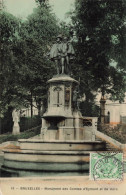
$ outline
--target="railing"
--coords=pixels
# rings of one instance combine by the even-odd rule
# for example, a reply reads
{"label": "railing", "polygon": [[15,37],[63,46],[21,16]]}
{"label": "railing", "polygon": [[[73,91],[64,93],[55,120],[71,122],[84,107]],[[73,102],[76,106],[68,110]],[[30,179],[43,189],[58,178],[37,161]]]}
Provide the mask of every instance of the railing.
{"label": "railing", "polygon": [[83,126],[94,126],[92,127],[97,128],[98,117],[83,117]]}

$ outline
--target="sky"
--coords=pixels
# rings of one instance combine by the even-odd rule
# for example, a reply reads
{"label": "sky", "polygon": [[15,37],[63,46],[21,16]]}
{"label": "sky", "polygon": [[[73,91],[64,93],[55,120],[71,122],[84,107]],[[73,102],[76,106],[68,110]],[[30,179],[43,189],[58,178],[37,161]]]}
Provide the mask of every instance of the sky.
{"label": "sky", "polygon": [[[7,11],[16,16],[22,17],[24,19],[30,14],[33,12],[33,8],[37,7],[36,6],[35,0],[4,0],[6,8]],[[49,0],[51,7],[52,5],[53,11],[57,16],[60,20],[69,20],[65,18],[65,13],[69,11],[73,8],[73,5],[75,0]]]}

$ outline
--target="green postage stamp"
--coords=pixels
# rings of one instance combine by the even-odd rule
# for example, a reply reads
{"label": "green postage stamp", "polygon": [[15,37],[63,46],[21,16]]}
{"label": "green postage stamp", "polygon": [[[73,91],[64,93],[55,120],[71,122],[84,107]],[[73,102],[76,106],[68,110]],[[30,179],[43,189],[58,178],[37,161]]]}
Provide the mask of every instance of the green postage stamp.
{"label": "green postage stamp", "polygon": [[100,153],[94,152],[96,153],[90,153],[90,179],[93,180],[122,180],[123,178],[123,153],[117,152],[116,153],[112,152],[98,152]]}

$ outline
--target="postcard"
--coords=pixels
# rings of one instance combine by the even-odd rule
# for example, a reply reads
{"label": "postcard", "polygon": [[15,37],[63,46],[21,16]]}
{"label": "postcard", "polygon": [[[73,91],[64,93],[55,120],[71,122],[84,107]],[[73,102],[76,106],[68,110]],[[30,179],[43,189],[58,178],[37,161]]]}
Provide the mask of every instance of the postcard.
{"label": "postcard", "polygon": [[98,0],[0,0],[1,47],[0,94],[0,195],[25,195],[29,194],[34,195],[47,194],[51,195],[56,194],[115,195],[126,195],[126,92],[125,88],[126,84],[126,71],[125,56],[126,42],[124,34],[126,27],[125,23],[126,11],[126,3],[122,0],[113,1],[107,0],[102,1]]}

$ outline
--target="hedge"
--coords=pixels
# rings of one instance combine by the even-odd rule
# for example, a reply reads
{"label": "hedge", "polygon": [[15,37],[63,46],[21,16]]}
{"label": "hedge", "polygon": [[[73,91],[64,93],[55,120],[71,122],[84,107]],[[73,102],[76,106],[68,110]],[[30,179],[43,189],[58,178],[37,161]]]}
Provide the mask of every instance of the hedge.
{"label": "hedge", "polygon": [[[37,116],[33,116],[33,118],[29,117],[21,117],[20,120],[19,124],[20,128],[20,132],[22,132],[37,126],[41,125],[41,117],[36,115]],[[8,116],[10,117],[5,117],[5,118],[1,120],[1,134],[6,134],[4,133],[12,132],[13,124],[12,117]]]}
{"label": "hedge", "polygon": [[9,133],[2,135],[0,135],[0,144],[4,142],[11,141],[17,141],[19,139],[27,139],[36,135],[40,134],[41,126],[42,125],[38,126],[34,128],[32,128],[19,134],[15,135]]}

